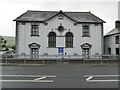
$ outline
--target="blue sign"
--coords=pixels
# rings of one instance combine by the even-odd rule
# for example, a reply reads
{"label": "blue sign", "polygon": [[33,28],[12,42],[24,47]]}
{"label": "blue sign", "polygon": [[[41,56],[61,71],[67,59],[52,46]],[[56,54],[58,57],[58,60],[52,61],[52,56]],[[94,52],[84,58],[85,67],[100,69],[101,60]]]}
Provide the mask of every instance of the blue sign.
{"label": "blue sign", "polygon": [[62,48],[58,48],[58,52],[59,54],[63,54],[64,53],[64,49]]}

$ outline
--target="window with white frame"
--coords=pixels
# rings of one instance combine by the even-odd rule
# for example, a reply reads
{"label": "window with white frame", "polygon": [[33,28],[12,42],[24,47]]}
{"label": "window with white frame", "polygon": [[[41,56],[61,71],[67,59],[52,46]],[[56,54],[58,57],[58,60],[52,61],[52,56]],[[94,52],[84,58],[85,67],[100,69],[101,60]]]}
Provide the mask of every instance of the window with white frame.
{"label": "window with white frame", "polygon": [[109,46],[108,50],[108,54],[111,54],[111,48]]}
{"label": "window with white frame", "polygon": [[119,48],[115,48],[116,52],[116,55],[120,55],[120,49]]}
{"label": "window with white frame", "polygon": [[48,47],[56,47],[56,36],[55,32],[50,32],[48,36]]}
{"label": "window with white frame", "polygon": [[84,25],[82,26],[83,32],[83,37],[89,37],[90,35],[90,26],[88,25]]}
{"label": "window with white frame", "polygon": [[39,30],[38,25],[31,25],[31,36],[39,36]]}
{"label": "window with white frame", "polygon": [[115,44],[119,44],[119,35],[117,36],[115,36]]}
{"label": "window with white frame", "polygon": [[72,48],[73,46],[73,34],[71,32],[67,32],[67,34],[65,36],[65,46],[68,48]]}

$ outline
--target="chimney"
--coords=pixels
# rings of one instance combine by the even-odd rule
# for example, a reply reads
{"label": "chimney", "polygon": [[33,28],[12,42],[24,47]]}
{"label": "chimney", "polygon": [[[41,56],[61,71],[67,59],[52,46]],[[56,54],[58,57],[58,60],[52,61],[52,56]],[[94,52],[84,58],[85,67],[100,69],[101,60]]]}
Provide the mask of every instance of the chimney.
{"label": "chimney", "polygon": [[120,21],[116,21],[115,24],[115,28],[116,28],[120,29]]}

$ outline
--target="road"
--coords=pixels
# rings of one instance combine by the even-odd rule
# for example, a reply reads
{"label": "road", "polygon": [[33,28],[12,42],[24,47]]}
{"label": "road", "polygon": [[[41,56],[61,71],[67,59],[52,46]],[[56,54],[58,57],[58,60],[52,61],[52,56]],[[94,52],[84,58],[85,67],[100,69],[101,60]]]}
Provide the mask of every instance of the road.
{"label": "road", "polygon": [[[60,63],[56,63],[56,64],[38,65],[26,65],[28,66],[23,65],[17,66],[3,66],[2,69],[2,75],[3,83],[1,80],[2,84],[2,88],[118,88],[118,82],[116,81],[110,81],[94,82],[88,82],[85,76],[88,75],[89,75],[93,78],[87,77],[88,78],[94,80],[94,77],[90,75],[118,75],[118,66],[116,65],[93,65],[75,64],[70,64],[64,63],[66,64]],[[106,78],[101,76],[98,78],[103,80]],[[48,80],[48,82],[41,82],[41,80]],[[4,76],[6,75],[14,75],[12,76]],[[47,76],[54,76],[52,77],[45,77]],[[53,82],[49,82],[50,79]],[[107,76],[108,80],[110,77],[108,78]],[[14,81],[9,81],[12,80]],[[22,80],[24,81],[19,81]],[[111,78],[113,78],[112,76]],[[42,78],[44,79],[41,79]],[[5,80],[7,81],[4,81]]]}

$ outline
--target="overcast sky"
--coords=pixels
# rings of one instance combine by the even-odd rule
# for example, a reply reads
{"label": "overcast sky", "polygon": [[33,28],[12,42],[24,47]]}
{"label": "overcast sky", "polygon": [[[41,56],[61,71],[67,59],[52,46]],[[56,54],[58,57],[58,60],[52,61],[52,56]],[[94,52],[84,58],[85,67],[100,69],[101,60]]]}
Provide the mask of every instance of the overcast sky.
{"label": "overcast sky", "polygon": [[13,22],[13,20],[28,10],[42,10],[42,11],[46,10],[49,11],[47,10],[53,11],[51,10],[57,11],[61,10],[66,11],[75,11],[84,12],[89,11],[102,19],[107,22],[104,25],[104,34],[105,34],[111,30],[115,27],[115,21],[118,20],[118,1],[120,0],[62,0],[57,1],[59,0],[1,0],[0,3],[0,35],[5,36],[15,36],[15,22]]}

